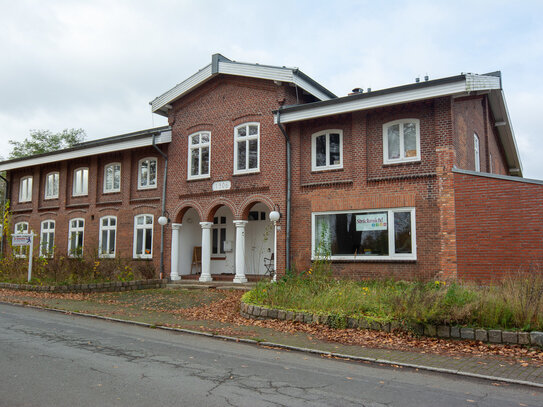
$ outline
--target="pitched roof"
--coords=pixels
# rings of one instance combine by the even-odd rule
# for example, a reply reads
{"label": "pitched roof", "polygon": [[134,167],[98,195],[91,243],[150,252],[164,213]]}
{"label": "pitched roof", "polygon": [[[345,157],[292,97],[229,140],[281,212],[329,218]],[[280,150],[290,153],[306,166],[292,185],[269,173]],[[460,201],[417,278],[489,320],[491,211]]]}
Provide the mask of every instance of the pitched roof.
{"label": "pitched roof", "polygon": [[488,94],[490,108],[492,112],[499,137],[504,149],[507,163],[511,174],[522,176],[522,166],[502,87],[500,71],[481,75],[468,73],[450,77],[406,85],[380,90],[346,96],[329,100],[284,107],[279,110],[274,111],[275,123],[288,123],[345,113],[417,101],[444,96],[461,96],[479,94]]}
{"label": "pitched roof", "polygon": [[156,98],[150,102],[153,112],[165,116],[167,116],[172,103],[217,75],[224,74],[249,77],[292,83],[320,100],[328,100],[336,98],[334,94],[296,68],[281,67],[275,66],[245,63],[232,61],[220,54],[214,54],[212,57],[212,62],[185,80]]}
{"label": "pitched roof", "polygon": [[9,170],[77,158],[135,148],[148,146],[152,146],[153,136],[157,136],[155,139],[156,144],[171,143],[171,128],[168,126],[154,128],[90,141],[80,143],[66,149],[0,162],[0,171],[4,171]]}

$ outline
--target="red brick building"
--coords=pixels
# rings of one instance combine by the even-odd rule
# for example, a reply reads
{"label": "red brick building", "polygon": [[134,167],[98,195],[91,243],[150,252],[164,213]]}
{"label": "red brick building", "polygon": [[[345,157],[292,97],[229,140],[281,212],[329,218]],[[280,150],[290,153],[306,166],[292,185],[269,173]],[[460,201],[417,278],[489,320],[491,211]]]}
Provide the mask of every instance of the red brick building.
{"label": "red brick building", "polygon": [[[201,271],[201,281],[209,281],[216,274],[231,274],[235,282],[244,282],[247,275],[264,275],[273,253],[280,274],[287,268],[305,269],[316,256],[329,254],[336,274],[356,279],[370,276],[491,278],[543,260],[543,182],[522,179],[522,169],[502,89],[500,73],[466,74],[376,91],[358,92],[339,98],[297,69],[233,62],[217,53],[210,64],[151,102],[153,112],[167,117],[169,126],[88,142],[66,150],[0,163],[0,171],[7,171],[14,231],[34,230],[40,237],[37,248],[45,255],[54,247],[56,254],[79,255],[81,250],[98,250],[103,257],[123,256],[160,265],[161,252],[165,271],[173,279]],[[276,242],[270,211],[280,212]],[[164,227],[157,223],[161,214],[171,221]]]}

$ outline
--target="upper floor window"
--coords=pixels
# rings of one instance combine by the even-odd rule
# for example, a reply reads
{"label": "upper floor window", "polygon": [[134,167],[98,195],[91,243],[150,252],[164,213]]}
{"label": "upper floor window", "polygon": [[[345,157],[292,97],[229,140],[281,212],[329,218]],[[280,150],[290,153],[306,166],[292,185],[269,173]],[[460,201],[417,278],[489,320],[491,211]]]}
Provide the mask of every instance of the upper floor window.
{"label": "upper floor window", "polygon": [[88,168],[79,168],[74,171],[73,188],[73,196],[82,196],[88,194]]}
{"label": "upper floor window", "polygon": [[[29,223],[27,222],[19,222],[14,225],[14,232],[17,234],[25,234],[29,233]],[[13,253],[14,253],[15,257],[26,257],[29,249],[27,248],[30,246],[17,246],[13,247]]]}
{"label": "upper floor window", "polygon": [[479,172],[480,170],[480,147],[479,138],[476,133],[475,135],[474,133],[474,155],[475,171]]}
{"label": "upper floor window", "polygon": [[383,160],[384,164],[400,162],[420,161],[420,121],[417,119],[403,119],[383,124]]}
{"label": "upper floor window", "polygon": [[157,188],[157,158],[145,158],[139,161],[138,170],[138,189]]}
{"label": "upper floor window", "polygon": [[133,254],[134,258],[152,258],[152,251],[153,229],[153,215],[147,214],[135,216],[134,235],[134,250]]}
{"label": "upper floor window", "polygon": [[83,218],[76,218],[70,220],[69,227],[68,255],[71,257],[78,257],[82,256],[83,252],[84,234],[84,224],[85,222]]}
{"label": "upper floor window", "polygon": [[53,257],[54,250],[55,228],[55,220],[46,220],[41,223],[40,253],[40,257]]}
{"label": "upper floor window", "polygon": [[341,168],[343,167],[342,158],[342,138],[343,134],[341,130],[327,130],[312,135],[312,170],[314,171],[332,169]]}
{"label": "upper floor window", "polygon": [[115,257],[116,236],[117,220],[116,216],[108,216],[100,218],[99,252],[99,257]]}
{"label": "upper floor window", "polygon": [[210,173],[209,167],[210,159],[210,138],[211,136],[209,132],[199,132],[189,136],[189,155],[188,159],[189,167],[188,169],[189,173],[189,179],[193,179],[209,177]]}
{"label": "upper floor window", "polygon": [[33,180],[32,176],[26,176],[28,177],[21,178],[20,183],[19,198],[19,202],[30,202],[32,199],[32,188]]}
{"label": "upper floor window", "polygon": [[54,199],[58,198],[59,194],[59,173],[57,172],[53,172],[48,174],[47,173],[45,184],[45,199]]}
{"label": "upper floor window", "polygon": [[239,126],[235,127],[234,153],[234,173],[236,174],[240,173],[259,172],[259,135],[260,123],[247,123]]}
{"label": "upper floor window", "polygon": [[105,166],[104,173],[104,190],[103,188],[104,193],[115,192],[120,192],[121,172],[121,163],[112,163]]}

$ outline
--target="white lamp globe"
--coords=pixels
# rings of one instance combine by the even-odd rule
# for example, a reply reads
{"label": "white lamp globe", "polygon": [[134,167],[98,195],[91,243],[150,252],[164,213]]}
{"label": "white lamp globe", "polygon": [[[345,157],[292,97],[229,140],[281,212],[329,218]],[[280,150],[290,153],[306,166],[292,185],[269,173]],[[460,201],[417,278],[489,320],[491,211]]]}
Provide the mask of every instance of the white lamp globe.
{"label": "white lamp globe", "polygon": [[280,213],[276,211],[271,211],[269,214],[269,220],[273,222],[277,222],[280,218]]}
{"label": "white lamp globe", "polygon": [[160,216],[158,219],[158,221],[159,225],[163,226],[167,224],[168,222],[168,218],[165,216]]}

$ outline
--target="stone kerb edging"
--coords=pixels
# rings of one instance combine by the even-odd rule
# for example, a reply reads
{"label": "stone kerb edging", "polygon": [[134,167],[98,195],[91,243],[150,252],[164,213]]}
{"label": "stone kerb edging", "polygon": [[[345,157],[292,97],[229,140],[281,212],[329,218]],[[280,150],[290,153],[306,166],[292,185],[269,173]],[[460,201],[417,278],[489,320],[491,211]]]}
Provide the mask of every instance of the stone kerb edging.
{"label": "stone kerb edging", "polygon": [[403,330],[409,330],[418,334],[433,337],[472,340],[494,343],[532,345],[543,347],[543,332],[523,332],[482,329],[443,325],[438,326],[418,324],[411,326],[402,325],[397,322],[382,323],[364,318],[343,318],[331,315],[323,315],[274,309],[248,304],[242,301],[240,308],[241,315],[246,318],[259,319],[274,319],[296,321],[308,324],[315,323],[326,325],[332,327],[343,327],[358,329],[369,329],[389,332]]}
{"label": "stone kerb edging", "polygon": [[149,280],[141,280],[122,282],[112,282],[85,284],[64,285],[52,286],[39,286],[27,284],[0,283],[0,288],[27,291],[41,292],[58,293],[80,293],[103,292],[128,291],[133,290],[138,290],[156,288],[162,288],[166,287],[168,279],[151,279]]}

